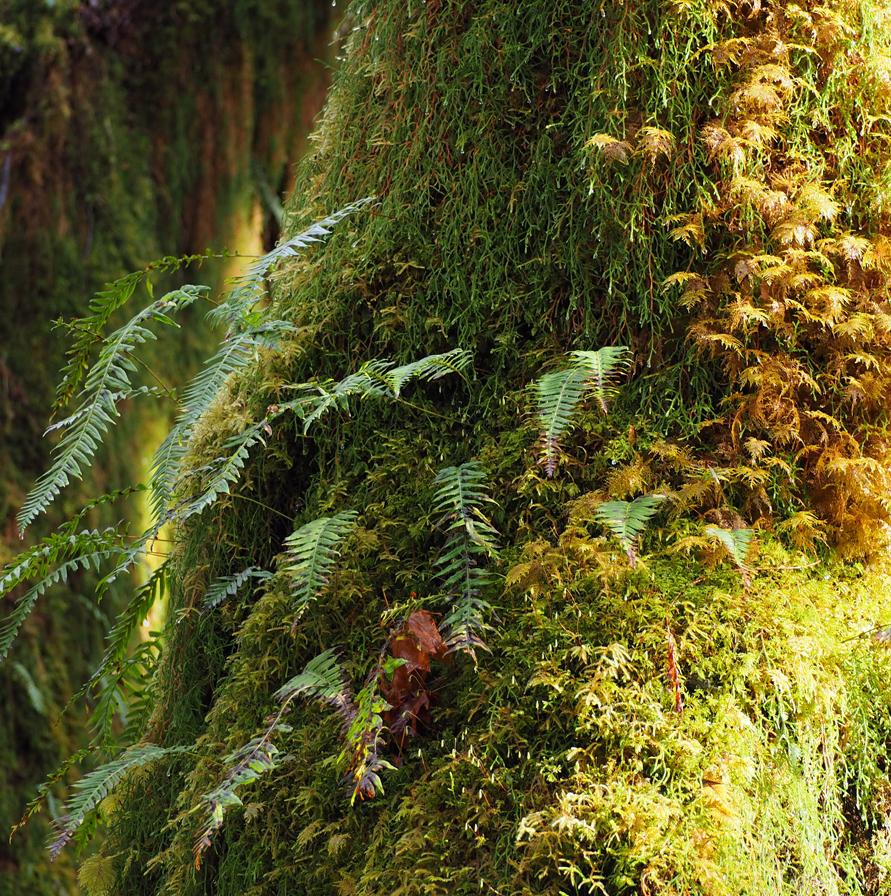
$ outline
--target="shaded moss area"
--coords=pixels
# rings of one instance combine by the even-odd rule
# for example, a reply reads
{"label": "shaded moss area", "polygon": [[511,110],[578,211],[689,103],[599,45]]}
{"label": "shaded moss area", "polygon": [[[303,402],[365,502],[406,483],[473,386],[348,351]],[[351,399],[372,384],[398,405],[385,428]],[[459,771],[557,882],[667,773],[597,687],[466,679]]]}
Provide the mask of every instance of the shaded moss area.
{"label": "shaded moss area", "polygon": [[[105,283],[159,256],[222,246],[253,253],[278,232],[276,198],[292,188],[290,164],[302,154],[303,141],[327,89],[327,77],[316,60],[329,55],[330,3],[76,2],[39,3],[2,0],[0,7],[0,367],[3,385],[0,401],[0,512],[4,535],[0,550],[6,562],[20,547],[13,517],[36,477],[46,468],[51,440],[44,438],[64,347],[51,322],[84,316],[90,296]],[[5,723],[0,728],[0,858],[0,894],[75,892],[72,861],[64,857],[50,870],[43,846],[49,827],[38,819],[7,843],[8,833],[47,774],[90,739],[79,709],[58,721],[63,707],[95,668],[121,595],[115,591],[97,608],[90,574],[76,574],[31,617],[0,676]],[[87,487],[67,494],[58,513],[83,505],[85,494],[111,489],[144,474],[146,420],[131,419],[123,426]],[[187,321],[178,350],[158,353],[154,361],[174,383],[194,371],[209,343],[206,329],[197,314]],[[222,270],[190,271],[189,279],[219,280]]]}
{"label": "shaded moss area", "polygon": [[[97,894],[592,894],[882,893],[888,889],[888,657],[861,634],[883,622],[887,571],[812,558],[828,535],[860,555],[880,547],[886,515],[887,266],[880,258],[888,223],[878,205],[886,142],[874,129],[887,98],[878,80],[858,79],[860,53],[887,48],[891,34],[881,8],[684,3],[382,2],[354,5],[348,53],[289,211],[288,231],[366,196],[378,197],[280,275],[272,310],[300,329],[236,379],[202,421],[187,464],[196,471],[226,456],[227,441],[251,424],[270,421],[237,486],[178,534],[167,643],[148,740],[194,750],[131,773],[108,805],[109,840],[90,866]],[[352,806],[337,763],[342,719],[311,702],[296,703],[277,745],[292,758],[243,791],[196,864],[207,794],[224,778],[228,756],[260,733],[277,707],[273,693],[326,648],[338,645],[347,676],[358,690],[400,617],[417,608],[449,612],[436,571],[444,537],[434,498],[436,471],[471,460],[487,470],[504,584],[487,586],[490,651],[437,668],[432,721],[400,752],[391,744],[383,794]],[[532,383],[573,350],[628,344],[635,366],[610,414],[583,407],[564,440],[553,479],[543,469]],[[459,346],[473,352],[473,374],[415,386],[396,400],[352,398],[304,434],[304,422],[275,412],[312,378],[341,379],[375,357],[405,362]],[[348,508],[361,516],[321,600],[296,617],[282,543],[297,526]],[[673,497],[641,540],[638,570],[596,522],[597,505],[657,491]],[[761,552],[748,588],[702,533],[705,523],[761,529]],[[211,583],[255,565],[278,573],[267,585],[205,613],[201,605]]]}

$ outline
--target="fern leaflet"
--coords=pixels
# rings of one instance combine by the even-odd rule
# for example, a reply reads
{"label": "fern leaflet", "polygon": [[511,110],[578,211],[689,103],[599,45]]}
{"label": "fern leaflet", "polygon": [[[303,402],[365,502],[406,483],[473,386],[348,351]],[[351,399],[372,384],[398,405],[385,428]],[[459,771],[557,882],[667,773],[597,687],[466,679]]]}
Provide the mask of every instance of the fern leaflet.
{"label": "fern leaflet", "polygon": [[497,532],[479,508],[485,502],[493,503],[484,490],[486,478],[481,465],[476,461],[440,470],[433,483],[439,486],[435,496],[435,510],[446,513],[439,526],[445,526],[446,544],[436,563],[445,590],[452,600],[452,606],[442,625],[447,634],[445,641],[451,651],[464,650],[475,656],[475,647],[488,648],[478,633],[485,628],[484,614],[490,607],[479,595],[482,588],[494,581],[494,576],[480,563],[484,559],[498,555]]}
{"label": "fern leaflet", "polygon": [[644,495],[630,502],[624,501],[612,501],[601,504],[594,511],[595,518],[610,530],[619,541],[627,555],[632,569],[636,568],[637,552],[637,540],[647,523],[658,511],[659,505],[666,497],[662,495]]}
{"label": "fern leaflet", "polygon": [[332,517],[316,519],[299,528],[286,539],[285,544],[292,563],[284,569],[291,579],[296,612],[298,619],[308,605],[317,598],[328,583],[328,576],[339,553],[337,547],[356,525],[357,512],[353,511],[344,511]]}
{"label": "fern leaflet", "polygon": [[207,590],[202,605],[202,611],[207,612],[223,603],[226,599],[238,593],[250,579],[261,581],[268,580],[272,575],[272,573],[259,567],[250,567],[233,575],[219,577]]}
{"label": "fern leaflet", "polygon": [[543,460],[548,477],[552,477],[556,468],[560,440],[568,429],[573,415],[585,396],[593,392],[603,412],[607,412],[609,402],[617,392],[617,380],[630,364],[630,352],[624,346],[610,346],[594,351],[576,351],[571,354],[574,360],[568,368],[544,375],[537,380],[534,388],[538,415],[544,450]]}
{"label": "fern leaflet", "polygon": [[750,587],[752,570],[749,560],[749,556],[754,546],[754,529],[745,528],[728,530],[712,525],[705,527],[705,534],[718,540],[730,556],[742,576],[745,589]]}

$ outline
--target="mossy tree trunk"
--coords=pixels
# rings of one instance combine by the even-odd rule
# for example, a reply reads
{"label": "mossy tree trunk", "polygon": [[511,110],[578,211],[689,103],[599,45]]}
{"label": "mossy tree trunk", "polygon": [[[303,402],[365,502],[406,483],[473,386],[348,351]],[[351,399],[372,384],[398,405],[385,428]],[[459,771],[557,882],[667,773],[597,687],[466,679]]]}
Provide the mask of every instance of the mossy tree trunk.
{"label": "mossy tree trunk", "polygon": [[[91,295],[107,282],[162,255],[188,253],[215,246],[250,252],[276,238],[278,197],[292,189],[291,163],[301,156],[306,135],[327,89],[328,76],[316,60],[326,56],[333,26],[330,2],[166,2],[36,3],[5,0],[0,3],[0,335],[3,390],[0,394],[0,517],[3,521],[3,562],[21,548],[13,517],[24,495],[47,462],[49,440],[44,438],[64,343],[53,330],[54,319],[84,317]],[[50,869],[44,848],[47,828],[42,822],[24,829],[8,844],[8,833],[48,772],[90,739],[78,708],[58,723],[62,708],[94,669],[103,652],[103,634],[118,605],[119,594],[97,608],[90,594],[95,580],[79,574],[32,618],[0,674],[4,721],[0,729],[0,873],[0,894],[76,892],[71,862],[65,858]],[[143,475],[146,419],[131,424],[106,453],[98,479],[66,498],[68,508],[81,505],[94,487],[104,490]],[[195,367],[208,340],[198,316],[187,324],[188,343],[158,362],[174,380]],[[193,276],[217,277],[214,270]]]}
{"label": "mossy tree trunk", "polygon": [[[807,552],[829,537],[854,554],[876,549],[889,516],[886,410],[889,392],[887,132],[889,22],[881,4],[650,2],[383,0],[354,4],[348,51],[286,220],[289,232],[361,198],[376,197],[280,274],[272,310],[299,330],[228,384],[193,443],[189,470],[212,467],[233,435],[265,424],[238,485],[178,533],[168,635],[148,741],[186,749],[127,775],[109,812],[109,841],[88,868],[96,894],[425,893],[875,893],[888,885],[888,658],[854,635],[879,621],[888,578],[881,568],[815,567]],[[429,610],[451,619],[461,600],[487,649],[440,664],[417,637],[416,715],[398,735],[392,715],[355,729],[372,695],[396,692],[381,666]],[[633,369],[609,415],[591,403],[569,408],[559,441],[535,411],[569,352],[628,345]],[[378,379],[312,425],[281,408],[383,358],[400,364],[461,348],[473,354],[472,372],[388,392]],[[287,536],[349,510],[359,513],[321,592],[298,613],[307,570]],[[617,546],[603,527],[604,505],[655,493],[670,499],[642,537]],[[336,646],[343,670],[322,688],[299,678],[287,693],[315,690],[330,706],[295,700],[279,730],[275,693],[319,654]],[[201,608],[213,583],[259,565],[272,576],[209,612]],[[249,787],[227,774],[232,754],[270,730],[280,753],[264,752]],[[456,527],[465,534],[465,589],[446,587],[437,571],[455,560]],[[371,757],[385,792],[350,804]],[[716,523],[737,567],[725,566],[704,524]],[[738,545],[761,529],[758,569]],[[542,437],[553,454],[553,476],[542,464]],[[328,653],[309,669],[334,668]]]}

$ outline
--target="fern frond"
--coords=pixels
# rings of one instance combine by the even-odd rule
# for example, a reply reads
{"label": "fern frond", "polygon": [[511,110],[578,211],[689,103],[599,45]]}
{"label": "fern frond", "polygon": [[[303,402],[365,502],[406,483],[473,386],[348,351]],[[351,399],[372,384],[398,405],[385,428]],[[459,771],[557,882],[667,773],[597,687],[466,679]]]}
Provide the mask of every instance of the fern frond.
{"label": "fern frond", "polygon": [[573,363],[566,369],[546,374],[537,380],[534,387],[538,414],[544,447],[544,461],[547,474],[551,478],[555,471],[559,441],[569,427],[570,421],[585,395],[593,391],[602,410],[606,413],[610,401],[617,393],[617,380],[630,363],[630,352],[625,346],[609,346],[596,351],[576,351],[572,353]]}
{"label": "fern frond", "polygon": [[170,256],[154,261],[142,270],[131,273],[108,285],[106,289],[97,293],[89,304],[89,314],[70,324],[61,321],[56,322],[58,326],[68,329],[73,336],[73,345],[67,353],[69,359],[62,371],[63,376],[57,388],[53,411],[57,411],[69,403],[76,393],[89,367],[89,359],[97,342],[103,341],[102,332],[113,314],[129,301],[138,285],[145,280],[150,297],[152,292],[150,278],[153,274],[174,272],[197,261],[220,256],[199,254],[179,257]]}
{"label": "fern frond", "polygon": [[715,526],[706,526],[704,531],[706,535],[718,540],[728,553],[742,576],[745,588],[750,587],[752,570],[749,561],[749,556],[754,546],[754,530],[746,528],[728,530]]}
{"label": "fern frond", "polygon": [[233,575],[219,577],[207,590],[202,605],[202,611],[207,612],[221,604],[228,598],[238,593],[249,580],[265,581],[271,577],[272,573],[259,567],[250,567]]}
{"label": "fern frond", "polygon": [[338,765],[347,772],[347,781],[351,789],[351,804],[358,797],[365,799],[383,791],[379,772],[394,767],[380,755],[381,735],[384,725],[382,713],[392,707],[377,693],[377,683],[381,673],[402,664],[403,660],[380,660],[369,676],[365,686],[354,699],[344,668],[337,658],[336,650],[332,648],[319,655],[309,662],[303,672],[286,683],[274,696],[285,706],[298,695],[313,697],[334,708],[340,717],[343,728],[344,745],[338,757]]}
{"label": "fern frond", "polygon": [[632,569],[636,568],[637,554],[637,541],[646,524],[657,512],[662,501],[666,500],[666,496],[652,494],[639,497],[632,501],[612,501],[601,504],[594,511],[594,515],[598,522],[606,526],[619,541],[627,555]]}
{"label": "fern frond", "polygon": [[263,441],[263,434],[270,431],[268,422],[264,420],[250,425],[240,433],[233,436],[224,443],[224,448],[229,452],[215,459],[209,464],[190,473],[190,477],[203,477],[196,494],[169,510],[162,522],[170,520],[182,521],[200,513],[215,503],[221,495],[230,493],[231,486],[237,482],[250,454],[250,449],[256,444]]}
{"label": "fern frond", "polygon": [[278,767],[289,757],[282,753],[270,739],[274,733],[291,731],[290,727],[279,722],[280,713],[264,732],[247,743],[224,760],[227,765],[231,765],[221,783],[212,791],[202,795],[199,805],[209,818],[197,837],[193,848],[196,869],[200,867],[202,853],[210,845],[213,834],[222,826],[226,812],[234,806],[242,806],[242,801],[235,790],[258,780],[264,774]]}
{"label": "fern frond", "polygon": [[145,325],[154,320],[176,326],[169,315],[190,305],[205,294],[207,287],[189,286],[171,293],[141,311],[126,324],[105,339],[97,362],[87,374],[83,392],[83,406],[78,412],[53,427],[67,430],[55,451],[56,458],[49,471],[39,478],[18,516],[18,525],[20,534],[54,499],[72,478],[82,479],[82,469],[89,464],[104,436],[118,415],[117,402],[138,393],[130,383],[130,374],[136,370],[132,357],[137,347],[157,337]]}
{"label": "fern frond", "polygon": [[136,652],[128,657],[128,651],[134,633],[148,616],[153,606],[161,599],[167,588],[168,563],[164,561],[138,589],[127,607],[121,612],[107,636],[105,653],[97,668],[81,689],[69,702],[68,707],[92,690],[95,696],[95,704],[90,720],[90,725],[94,732],[94,745],[107,752],[117,745],[113,729],[115,719],[121,708],[127,705],[122,692],[126,689],[132,692],[136,688],[130,687],[132,675],[139,665],[153,665],[142,661],[149,659],[145,652],[154,648],[155,642],[142,642]]}
{"label": "fern frond", "polygon": [[386,379],[394,398],[399,398],[403,387],[413,379],[421,379],[429,382],[437,380],[446,375],[452,373],[462,376],[472,362],[472,355],[467,349],[457,348],[441,354],[428,356],[417,361],[397,367],[387,373]]}
{"label": "fern frond", "polygon": [[452,602],[452,607],[441,625],[447,634],[445,641],[450,651],[463,650],[475,656],[475,647],[488,648],[478,633],[485,629],[484,613],[491,608],[479,596],[482,588],[494,582],[494,576],[480,562],[490,557],[498,558],[497,532],[480,508],[483,503],[494,503],[485,490],[486,476],[480,464],[474,461],[441,470],[433,481],[438,487],[435,497],[435,509],[445,514],[439,525],[445,529],[446,543],[436,565],[445,590]]}
{"label": "fern frond", "polygon": [[441,354],[428,356],[405,365],[394,367],[391,360],[377,359],[366,362],[354,373],[339,381],[328,380],[323,382],[307,383],[293,388],[303,391],[311,391],[317,394],[297,399],[286,406],[302,416],[304,423],[304,434],[330,410],[335,408],[348,409],[348,399],[353,395],[361,398],[380,397],[399,399],[403,388],[411,381],[417,379],[433,381],[451,373],[463,376],[472,359],[471,353],[465,349],[457,348]]}
{"label": "fern frond", "polygon": [[62,819],[58,835],[49,848],[51,860],[55,860],[61,850],[71,839],[90,813],[107,797],[128,772],[135,768],[146,765],[168,755],[183,753],[194,748],[189,746],[160,747],[153,744],[145,744],[132,747],[114,761],[105,764],[85,776],[73,786],[77,793],[66,805],[66,812]]}
{"label": "fern frond", "polygon": [[295,562],[284,568],[292,582],[292,593],[298,618],[309,604],[320,596],[321,592],[328,583],[328,577],[336,559],[339,555],[338,546],[356,525],[357,512],[353,511],[344,511],[332,517],[316,519],[299,528],[286,539],[285,543],[290,559]]}
{"label": "fern frond", "polygon": [[276,733],[291,731],[290,727],[280,722],[291,701],[302,695],[313,697],[335,708],[341,716],[344,732],[348,731],[357,711],[345,673],[337,658],[336,649],[330,648],[309,662],[303,672],[288,681],[273,695],[282,706],[263,732],[224,760],[230,766],[218,787],[201,797],[201,805],[209,818],[196,838],[193,849],[196,867],[200,866],[201,855],[210,844],[214,833],[221,827],[227,810],[243,803],[235,790],[259,779],[265,773],[276,768],[290,757],[281,753],[271,740]]}
{"label": "fern frond", "polygon": [[307,664],[303,672],[292,678],[274,694],[275,699],[286,704],[298,696],[305,695],[319,700],[332,707],[341,715],[345,730],[354,718],[356,710],[351,690],[344,669],[339,661],[336,648],[330,648],[317,656]]}
{"label": "fern frond", "polygon": [[242,274],[231,280],[232,288],[221,304],[209,312],[207,318],[214,324],[224,323],[236,329],[251,325],[251,313],[256,303],[265,297],[266,291],[263,281],[284,258],[297,256],[301,250],[315,243],[321,242],[331,234],[331,230],[339,221],[375,201],[375,197],[368,197],[350,204],[311,225],[305,230],[282,243],[247,266]]}
{"label": "fern frond", "polygon": [[587,370],[579,367],[571,367],[564,370],[547,374],[538,379],[535,384],[538,412],[544,445],[544,461],[547,477],[553,477],[555,471],[560,440],[569,427],[570,419],[581,402],[587,387],[589,376]]}
{"label": "fern frond", "polygon": [[216,398],[227,379],[251,361],[260,349],[274,349],[283,333],[297,331],[290,323],[280,320],[270,320],[228,336],[216,354],[205,363],[205,367],[185,388],[180,406],[181,412],[175,424],[155,453],[151,463],[152,514],[155,522],[162,521],[169,508],[180,471],[181,462],[186,453],[195,425]]}
{"label": "fern frond", "polygon": [[0,663],[5,659],[18,631],[38,600],[49,587],[67,579],[69,574],[79,569],[99,568],[102,562],[123,551],[124,534],[113,528],[73,533],[68,525],[49,536],[6,566],[0,579],[0,595],[5,595],[20,583],[39,577],[38,582],[17,599],[13,612],[0,623]]}

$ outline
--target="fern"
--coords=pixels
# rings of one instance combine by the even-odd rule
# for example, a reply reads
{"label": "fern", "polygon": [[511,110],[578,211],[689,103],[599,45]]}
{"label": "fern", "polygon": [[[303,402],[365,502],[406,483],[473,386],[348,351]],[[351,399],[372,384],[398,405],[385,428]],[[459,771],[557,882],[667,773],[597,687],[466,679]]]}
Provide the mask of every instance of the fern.
{"label": "fern", "polygon": [[162,521],[169,508],[182,459],[185,455],[196,423],[213,402],[226,380],[250,361],[258,349],[274,349],[282,332],[293,332],[296,328],[284,321],[272,319],[228,337],[218,352],[205,363],[205,367],[185,389],[181,403],[181,412],[175,424],[155,453],[151,465],[152,511],[155,522]]}
{"label": "fern", "polygon": [[189,751],[194,748],[190,746],[161,747],[151,744],[145,744],[132,747],[114,761],[105,764],[85,776],[73,786],[78,793],[67,803],[58,835],[50,846],[50,859],[55,860],[61,850],[72,838],[91,812],[107,797],[128,772],[135,768],[146,765],[165,756]]}
{"label": "fern", "polygon": [[55,451],[56,458],[49,471],[39,478],[18,515],[18,525],[20,534],[53,500],[72,477],[81,479],[83,466],[88,466],[104,436],[118,415],[117,402],[135,394],[129,375],[137,369],[132,357],[137,347],[156,337],[145,325],[153,320],[175,325],[169,315],[190,305],[203,296],[208,288],[189,286],[169,294],[142,311],[105,340],[97,362],[87,375],[83,393],[83,407],[73,415],[50,428],[67,430]]}
{"label": "fern", "polygon": [[354,699],[345,673],[334,648],[327,650],[309,662],[304,671],[287,682],[274,696],[283,703],[283,710],[291,700],[300,695],[312,697],[334,708],[340,717],[343,727],[344,745],[338,757],[338,765],[344,770],[351,793],[351,805],[358,798],[370,798],[382,792],[380,772],[394,767],[381,756],[382,741],[381,736],[384,726],[382,714],[392,707],[377,693],[377,684],[382,674],[390,673],[405,661],[384,656],[389,639],[363,688]]}
{"label": "fern", "polygon": [[342,718],[345,729],[353,720],[356,710],[350,687],[344,670],[338,659],[336,648],[330,648],[307,663],[303,672],[292,678],[274,694],[274,698],[286,705],[297,696],[304,695],[315,698],[334,708]]}
{"label": "fern", "polygon": [[316,519],[299,528],[284,541],[290,558],[293,562],[284,569],[291,580],[296,612],[298,619],[308,605],[319,596],[328,582],[328,576],[339,553],[337,547],[355,526],[357,515],[355,511],[344,511],[332,517]]}
{"label": "fern", "polygon": [[113,528],[75,533],[68,524],[40,542],[6,566],[0,579],[0,595],[4,595],[23,582],[36,577],[40,580],[18,598],[11,614],[0,625],[0,663],[5,659],[20,628],[38,600],[49,587],[67,579],[69,574],[79,569],[99,568],[102,562],[124,550],[123,544],[124,534]]}
{"label": "fern", "polygon": [[344,218],[355,213],[375,201],[375,197],[367,197],[346,206],[329,216],[314,223],[304,231],[285,241],[247,266],[242,274],[231,280],[233,288],[218,307],[211,310],[206,317],[214,324],[224,323],[231,327],[238,329],[251,324],[251,316],[257,303],[265,297],[266,290],[263,281],[282,259],[297,256],[301,250],[322,241],[332,233],[331,229]]}
{"label": "fern", "polygon": [[200,867],[202,853],[210,844],[214,833],[222,826],[226,812],[232,807],[242,805],[242,801],[235,790],[259,779],[265,773],[276,768],[289,757],[281,753],[271,740],[274,733],[290,731],[290,727],[279,722],[280,712],[273,723],[259,736],[254,738],[225,759],[224,763],[232,766],[227,772],[222,781],[214,790],[201,796],[199,805],[208,817],[206,822],[196,838],[193,848],[196,868]]}
{"label": "fern", "polygon": [[251,448],[256,444],[263,441],[263,434],[269,432],[269,423],[265,420],[250,425],[241,433],[229,438],[223,447],[232,452],[222,455],[207,466],[191,472],[190,478],[204,477],[196,494],[182,502],[167,513],[161,522],[172,520],[181,521],[198,514],[215,503],[221,495],[230,493],[231,486],[237,482],[243,468],[249,457]]}
{"label": "fern", "polygon": [[331,380],[320,383],[310,383],[299,385],[296,389],[318,393],[300,399],[287,405],[301,415],[304,421],[304,434],[332,408],[348,409],[348,397],[356,395],[362,398],[375,397],[384,397],[395,400],[400,399],[403,387],[415,379],[433,381],[451,373],[462,375],[471,362],[472,356],[467,350],[458,348],[442,354],[428,356],[405,365],[394,367],[393,362],[386,360],[373,360],[364,363],[357,372],[338,382]]}
{"label": "fern", "polygon": [[606,526],[619,541],[627,555],[632,569],[636,568],[637,554],[637,542],[648,521],[658,512],[659,504],[667,498],[662,495],[644,495],[630,502],[624,501],[611,501],[600,504],[594,511],[594,515],[598,522]]}
{"label": "fern", "polygon": [[536,381],[534,389],[544,450],[544,464],[548,477],[552,477],[555,471],[560,439],[568,429],[573,415],[586,395],[593,394],[604,413],[608,410],[609,403],[616,394],[618,378],[626,371],[630,363],[630,351],[624,346],[603,347],[597,351],[576,351],[571,354],[574,360],[569,367],[543,376]]}
{"label": "fern", "polygon": [[140,691],[146,687],[146,680],[154,664],[154,654],[159,650],[156,640],[143,641],[129,656],[128,651],[134,634],[152,609],[166,591],[168,567],[166,560],[138,590],[131,601],[118,617],[107,637],[107,646],[101,662],[90,678],[68,705],[92,691],[95,699],[95,705],[89,722],[94,734],[93,744],[96,748],[109,752],[127,740],[129,733],[125,730],[120,738],[115,737],[113,728],[115,719],[127,705],[126,696],[137,697]]}
{"label": "fern", "polygon": [[447,634],[446,643],[451,651],[464,650],[475,656],[475,647],[488,648],[478,633],[485,628],[484,613],[491,607],[479,597],[481,590],[495,579],[480,561],[498,555],[497,532],[479,507],[486,502],[493,503],[484,490],[486,476],[479,463],[474,461],[441,470],[433,481],[439,487],[435,496],[435,510],[446,513],[439,525],[445,527],[447,542],[436,564],[445,590],[452,600],[452,608],[442,624]]}
{"label": "fern", "polygon": [[89,361],[96,343],[103,341],[102,332],[113,314],[129,301],[139,283],[145,282],[150,295],[152,291],[150,277],[159,273],[172,273],[185,266],[213,257],[218,258],[223,255],[192,255],[179,258],[170,256],[153,262],[140,271],[133,272],[108,285],[107,289],[96,294],[89,306],[90,314],[71,323],[57,321],[57,326],[67,329],[73,337],[73,344],[67,353],[69,359],[62,371],[63,375],[57,390],[53,410],[58,411],[73,398],[89,367]]}
{"label": "fern", "polygon": [[202,605],[202,611],[207,612],[221,604],[227,599],[240,591],[248,581],[252,579],[260,581],[268,580],[273,574],[269,571],[256,567],[250,567],[236,574],[218,578],[207,590]]}
{"label": "fern", "polygon": [[718,540],[728,553],[742,576],[743,582],[746,589],[750,588],[752,568],[748,560],[754,546],[754,530],[746,528],[729,530],[711,525],[705,528],[705,534]]}

